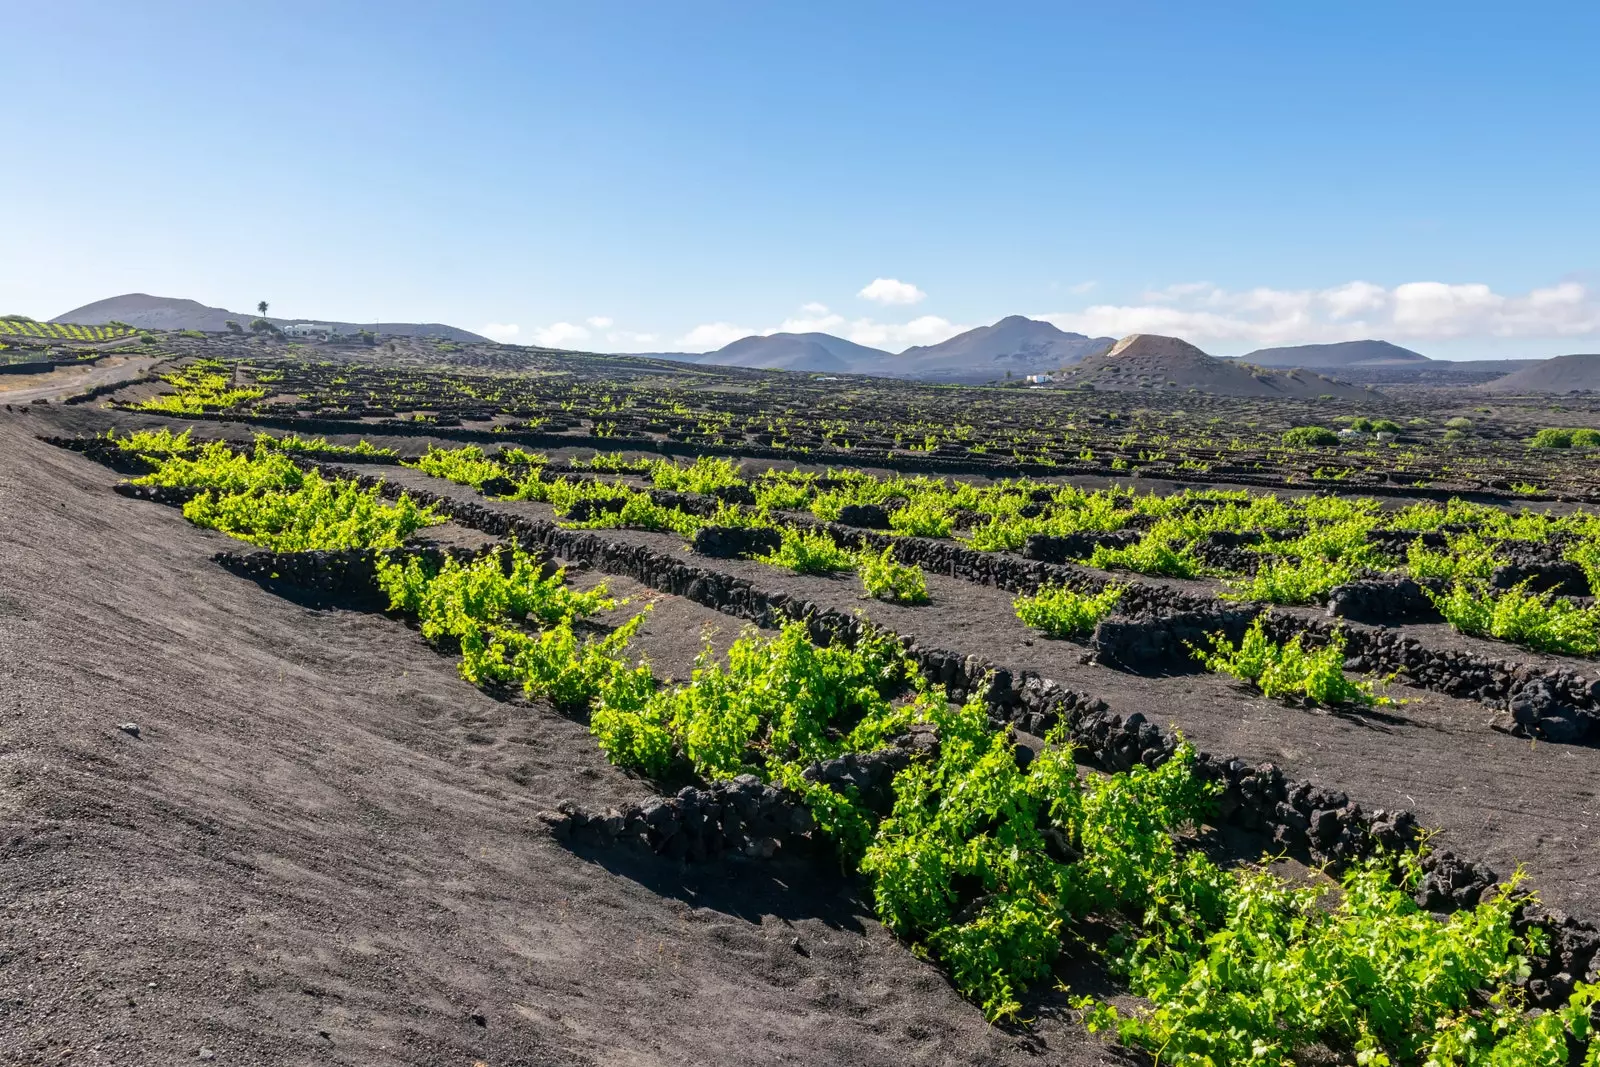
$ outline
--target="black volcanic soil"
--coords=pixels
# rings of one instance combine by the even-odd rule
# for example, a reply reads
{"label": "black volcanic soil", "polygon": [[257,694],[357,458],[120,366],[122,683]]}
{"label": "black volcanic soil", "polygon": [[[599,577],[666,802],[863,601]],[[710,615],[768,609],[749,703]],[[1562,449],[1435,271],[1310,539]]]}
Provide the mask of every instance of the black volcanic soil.
{"label": "black volcanic soil", "polygon": [[[998,1031],[874,922],[857,889],[808,863],[719,863],[692,870],[636,854],[573,855],[542,832],[535,814],[568,796],[596,808],[642,796],[645,787],[607,766],[583,727],[546,709],[499,703],[458,680],[453,661],[428,649],[411,629],[382,616],[306,609],[221,570],[208,556],[237,543],[185,524],[174,510],[110,494],[111,472],[30,438],[34,421],[0,414],[0,1063],[198,1063],[203,1047],[228,1064],[1113,1064],[1124,1055],[1050,1021],[1034,1036]],[[646,647],[669,671],[683,670],[713,612],[676,600],[659,606]]]}

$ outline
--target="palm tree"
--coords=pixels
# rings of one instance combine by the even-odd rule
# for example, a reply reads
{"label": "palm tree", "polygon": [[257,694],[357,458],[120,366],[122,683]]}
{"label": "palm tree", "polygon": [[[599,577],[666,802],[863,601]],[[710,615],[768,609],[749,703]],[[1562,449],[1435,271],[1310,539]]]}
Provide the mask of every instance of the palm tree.
{"label": "palm tree", "polygon": [[259,314],[263,317],[266,316],[269,306],[267,301],[264,300],[259,302],[257,306]]}

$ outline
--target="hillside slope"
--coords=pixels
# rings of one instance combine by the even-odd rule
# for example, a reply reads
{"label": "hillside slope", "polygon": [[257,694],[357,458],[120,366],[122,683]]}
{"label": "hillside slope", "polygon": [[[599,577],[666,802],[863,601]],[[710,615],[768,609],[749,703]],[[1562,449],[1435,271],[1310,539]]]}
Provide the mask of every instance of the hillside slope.
{"label": "hillside slope", "polygon": [[[207,332],[225,332],[229,319],[245,327],[258,316],[252,312],[237,312],[205,305],[190,299],[170,298],[134,293],[100,300],[66,312],[49,321],[98,326],[115,320],[146,329],[182,330],[186,329]],[[337,326],[349,332],[364,329],[390,336],[436,336],[455,341],[468,342],[488,341],[484,337],[456,327],[437,323],[353,323],[327,319],[268,317],[268,321],[280,326],[303,322],[314,322]]]}
{"label": "hillside slope", "polygon": [[1600,390],[1600,354],[1569,354],[1538,362],[1500,378],[1476,387],[1487,392],[1514,394],[1539,393],[1559,393]]}
{"label": "hillside slope", "polygon": [[1215,358],[1181,339],[1156,335],[1134,334],[1119,340],[1108,352],[1087,357],[1059,379],[1067,385],[1119,391],[1161,389],[1180,391],[1194,390],[1208,394],[1226,396],[1315,398],[1326,395],[1357,400],[1373,395],[1370,391],[1308,370],[1281,370],[1256,367],[1238,361]]}
{"label": "hillside slope", "polygon": [[1426,355],[1384,341],[1371,339],[1336,343],[1303,345],[1260,349],[1239,357],[1240,361],[1270,367],[1339,368],[1354,366],[1386,366],[1433,362]]}
{"label": "hillside slope", "polygon": [[987,326],[979,327],[935,345],[913,347],[892,358],[891,372],[905,377],[981,381],[1004,376],[1008,371],[1017,376],[1056,370],[1110,347],[1114,338],[1093,338],[1060,330],[1050,323],[1014,315]]}
{"label": "hillside slope", "polygon": [[459,679],[455,662],[385,615],[305,608],[225,572],[209,556],[240,543],[185,523],[176,510],[113,495],[115,475],[81,457],[38,442],[38,418],[0,412],[0,703],[8,732],[0,795],[0,910],[7,918],[0,982],[0,1063],[194,1063],[205,1047],[223,1064],[539,1064],[553,1067],[735,1065],[1096,1065],[1123,1062],[1094,1042],[1058,1034],[1046,1054],[994,1027],[877,924],[857,890],[807,860],[685,867],[619,850],[580,856],[539,831],[537,813],[566,795],[604,806],[642,797],[648,788],[608,766],[584,726],[547,709],[500,703]]}

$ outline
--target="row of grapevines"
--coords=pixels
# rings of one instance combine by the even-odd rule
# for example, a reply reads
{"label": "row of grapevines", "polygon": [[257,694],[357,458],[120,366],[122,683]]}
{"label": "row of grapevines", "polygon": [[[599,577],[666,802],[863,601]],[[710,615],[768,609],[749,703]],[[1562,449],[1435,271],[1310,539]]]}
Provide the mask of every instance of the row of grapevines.
{"label": "row of grapevines", "polygon": [[378,573],[379,587],[389,596],[390,608],[416,617],[425,638],[460,648],[462,677],[477,685],[519,686],[528,697],[542,697],[563,708],[582,708],[608,687],[649,685],[650,669],[643,662],[630,666],[621,658],[646,615],[643,611],[609,633],[580,634],[574,624],[593,613],[618,606],[603,584],[583,593],[566,586],[562,570],[543,576],[538,562],[515,546],[465,564],[449,558],[436,565],[414,555],[403,562],[381,560]]}
{"label": "row of grapevines", "polygon": [[178,371],[160,376],[161,380],[175,387],[176,393],[159,396],[132,406],[137,410],[167,414],[197,414],[230,409],[265,395],[263,388],[231,388],[231,368],[217,360],[201,359]]}
{"label": "row of grapevines", "polygon": [[1582,607],[1567,598],[1529,592],[1526,582],[1500,593],[1491,592],[1484,582],[1458,578],[1446,593],[1426,592],[1448,622],[1463,633],[1496,638],[1543,651],[1590,657],[1600,655],[1600,607]]}
{"label": "row of grapevines", "polygon": [[182,436],[152,443],[172,449],[153,472],[135,480],[135,484],[203,490],[184,505],[184,515],[192,522],[276,551],[332,550],[359,547],[385,549],[398,547],[420,528],[445,521],[404,494],[392,504],[381,499],[377,489],[363,489],[348,480],[324,478],[319,472],[302,470],[287,456],[258,443],[253,453],[239,453],[220,442],[196,448]]}
{"label": "row of grapevines", "polygon": [[[1209,533],[1251,533],[1265,536],[1250,548],[1266,556],[1250,576],[1231,580],[1225,597],[1274,604],[1306,604],[1364,573],[1394,572],[1402,564],[1376,548],[1371,536],[1385,528],[1445,532],[1446,548],[1429,550],[1419,536],[1407,552],[1403,567],[1417,579],[1482,580],[1501,562],[1499,546],[1510,541],[1565,539],[1567,557],[1581,564],[1600,589],[1600,518],[1583,513],[1558,518],[1526,511],[1516,514],[1465,501],[1413,505],[1385,516],[1372,498],[1309,497],[1293,501],[1243,492],[1187,491],[1162,497],[1123,490],[1088,491],[1069,486],[1046,487],[1024,480],[980,486],[926,478],[878,478],[861,472],[829,470],[825,478],[832,488],[820,491],[816,474],[769,470],[754,481],[755,509],[724,504],[709,518],[657,504],[645,493],[620,483],[545,477],[541,464],[526,465],[514,497],[549,501],[561,517],[584,507],[583,517],[567,524],[579,528],[630,527],[691,535],[704,524],[779,528],[783,542],[762,561],[811,575],[859,569],[873,597],[916,603],[927,594],[920,571],[893,562],[893,553],[875,552],[870,560],[840,548],[825,535],[796,528],[777,513],[807,505],[822,519],[836,518],[846,504],[902,502],[888,516],[896,533],[921,536],[949,534],[957,507],[988,516],[971,534],[971,545],[984,549],[1016,549],[1032,534],[1115,530],[1142,515],[1147,526],[1137,543],[1123,547],[1095,545],[1082,560],[1091,566],[1185,579],[1211,573],[1199,556],[1198,542]],[[1592,613],[1559,600],[1516,594],[1469,603],[1477,585],[1465,585],[1446,602],[1447,618],[1464,630],[1549,650],[1591,655],[1594,628]],[[653,459],[617,469],[648,474],[657,486],[705,493],[744,482],[733,461],[703,457],[687,467]],[[515,471],[471,447],[431,452],[416,465],[439,476],[481,487],[489,478],[510,477]]]}
{"label": "row of grapevines", "polygon": [[1337,631],[1327,644],[1315,650],[1303,647],[1303,635],[1297,634],[1281,645],[1265,634],[1265,615],[1254,620],[1237,646],[1221,633],[1212,634],[1209,649],[1197,649],[1194,654],[1209,669],[1252,683],[1268,698],[1303,697],[1325,705],[1391,703],[1390,698],[1375,695],[1370,684],[1349,679],[1344,672],[1345,638]]}

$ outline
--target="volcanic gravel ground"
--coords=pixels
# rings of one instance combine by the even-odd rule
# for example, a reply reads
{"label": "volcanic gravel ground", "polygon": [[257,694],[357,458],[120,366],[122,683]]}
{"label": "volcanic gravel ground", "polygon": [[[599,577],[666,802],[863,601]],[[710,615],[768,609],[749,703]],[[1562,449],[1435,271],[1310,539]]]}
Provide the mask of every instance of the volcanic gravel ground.
{"label": "volcanic gravel ground", "polygon": [[[453,659],[430,650],[413,630],[381,615],[307,609],[222,570],[209,555],[241,544],[186,524],[174,509],[112,495],[113,473],[30,438],[38,421],[0,414],[0,1063],[162,1064],[196,1061],[207,1048],[219,1064],[1113,1064],[1125,1055],[1050,1020],[1029,1036],[997,1030],[872,920],[857,888],[807,863],[718,863],[687,871],[657,857],[618,851],[585,859],[545,835],[535,814],[569,796],[593,808],[640,799],[646,788],[607,765],[582,726],[548,710],[497,702],[459,680]],[[681,671],[699,645],[704,608],[663,601],[643,642],[663,670]]]}
{"label": "volcanic gravel ground", "polygon": [[[1341,714],[1286,706],[1221,676],[1206,673],[1150,678],[1082,662],[1083,646],[1046,638],[1017,621],[1009,592],[929,574],[930,605],[906,607],[865,599],[857,576],[807,577],[748,560],[716,560],[684,554],[682,537],[636,530],[597,530],[596,536],[684,556],[695,564],[749,580],[756,588],[798,596],[836,610],[862,610],[876,622],[928,645],[978,656],[1017,670],[1028,670],[1104,700],[1119,714],[1142,713],[1154,722],[1179,728],[1200,749],[1279,764],[1291,776],[1344,792],[1367,808],[1411,808],[1424,826],[1440,828],[1437,844],[1493,866],[1503,878],[1521,862],[1546,903],[1587,918],[1598,914],[1600,863],[1593,846],[1600,829],[1600,748],[1528,742],[1490,729],[1494,712],[1484,704],[1394,684],[1387,691],[1406,705]],[[471,490],[408,469],[385,473],[398,482],[534,518],[551,518],[547,504],[485,501]],[[1516,655],[1509,646],[1499,645],[1501,655]]]}

